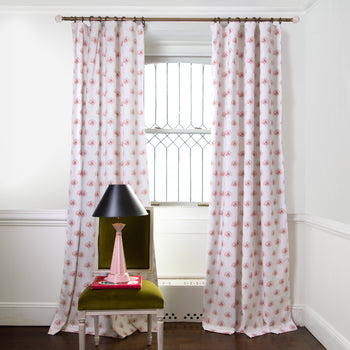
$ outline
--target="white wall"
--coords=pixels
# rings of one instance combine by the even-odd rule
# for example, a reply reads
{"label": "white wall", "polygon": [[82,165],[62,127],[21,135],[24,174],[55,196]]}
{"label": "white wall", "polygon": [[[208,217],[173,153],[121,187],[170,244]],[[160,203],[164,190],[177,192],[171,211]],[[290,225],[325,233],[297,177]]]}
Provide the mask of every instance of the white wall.
{"label": "white wall", "polygon": [[0,13],[0,40],[1,44],[0,67],[0,99],[1,103],[0,122],[0,158],[3,165],[0,174],[0,210],[9,209],[54,209],[66,207],[68,190],[70,130],[72,57],[70,27],[55,24],[52,16]]}
{"label": "white wall", "polygon": [[[9,245],[15,246],[18,239],[28,248],[25,258],[30,268],[27,272],[31,278],[14,282],[13,288],[19,291],[30,285],[22,295],[12,294],[8,288],[0,290],[0,301],[5,311],[7,303],[35,303],[40,301],[45,304],[43,308],[47,315],[53,312],[52,307],[57,301],[62,270],[62,260],[65,238],[65,230],[62,222],[67,202],[69,174],[72,55],[70,23],[57,24],[54,20],[55,13],[13,13],[0,15],[0,40],[7,49],[7,55],[0,55],[0,95],[2,100],[1,119],[1,159],[6,166],[0,174],[0,208],[3,214],[3,224],[0,228],[0,239],[4,246]],[[160,277],[205,277],[207,244],[207,208],[184,208],[177,210],[173,208],[156,208],[155,221],[158,270]],[[285,104],[285,143],[288,196],[287,201],[291,212],[304,211],[303,182],[304,151],[303,118],[294,118],[302,113],[303,103],[304,59],[304,34],[302,25],[285,25],[284,73],[286,77],[284,96]],[[170,28],[154,23],[146,28],[146,54],[170,54],[185,55],[194,50],[197,55],[210,55],[210,24],[172,24]],[[1,256],[2,273],[8,276],[21,274],[23,256],[11,249]],[[55,279],[54,283],[50,280],[51,291],[41,296],[40,282],[46,268],[38,257],[44,252]],[[44,227],[52,222],[46,218],[55,215],[56,208],[60,219],[54,229]],[[32,214],[34,226],[29,228],[16,224]],[[292,268],[295,287],[301,285],[298,266]],[[13,256],[20,261],[9,268],[5,262]],[[301,293],[294,292],[295,303],[302,304]],[[292,259],[297,260],[298,251],[294,250]],[[42,218],[38,217],[38,209],[43,209]],[[295,142],[296,138],[302,141]]]}
{"label": "white wall", "polygon": [[350,188],[349,184],[350,172],[350,160],[349,156],[350,138],[347,131],[350,130],[350,120],[349,116],[350,104],[350,71],[349,67],[350,55],[350,47],[347,43],[350,29],[350,22],[348,16],[350,12],[350,2],[346,0],[323,0],[306,16],[307,34],[307,105],[307,127],[306,148],[307,158],[306,179],[307,183],[306,192],[306,201],[307,211],[311,214],[350,224],[349,208],[350,204]]}
{"label": "white wall", "polygon": [[350,142],[349,132],[350,128],[349,108],[350,104],[350,48],[347,43],[350,30],[348,16],[350,12],[350,2],[346,0],[323,0],[318,2],[305,18],[306,26],[306,134],[305,151],[306,155],[305,172],[305,207],[309,217],[309,221],[305,228],[305,305],[305,322],[308,327],[323,343],[329,349],[350,349],[350,324],[347,319],[350,312],[349,296],[350,292],[350,260],[349,256],[350,246],[350,188],[349,184],[350,172],[350,160],[349,156]]}
{"label": "white wall", "polygon": [[0,324],[19,325],[47,325],[51,322],[58,303],[58,294],[61,288],[64,257],[66,216],[65,211],[0,211],[0,274],[2,282],[0,286]]}
{"label": "white wall", "polygon": [[[0,255],[1,277],[25,274],[26,278],[13,280],[7,288],[0,286],[0,321],[12,320],[14,306],[19,310],[13,324],[34,309],[37,316],[26,320],[28,324],[48,324],[54,312],[60,288],[65,237],[64,219],[68,193],[69,172],[72,57],[70,23],[54,23],[55,13],[40,12],[4,13],[0,12],[0,40],[4,54],[0,55],[0,99],[1,103],[0,156],[3,166],[0,175],[0,241],[3,251]],[[342,15],[349,10],[346,0],[331,1],[321,0],[297,25],[283,24],[284,124],[284,144],[291,253],[291,272],[293,313],[301,325],[305,321],[318,337],[328,334],[324,342],[349,345],[350,333],[344,313],[349,311],[346,296],[349,292],[349,284],[346,278],[334,278],[349,271],[346,252],[349,247],[347,205],[349,198],[349,163],[347,153],[349,142],[346,132],[349,128],[348,107],[349,73],[346,64],[350,57],[344,41],[331,37],[332,32],[344,38],[349,25]],[[181,211],[167,208],[157,208],[155,224],[159,274],[164,277],[204,277],[206,258],[206,208],[187,208]],[[199,54],[208,51],[209,26],[197,32],[191,27],[171,28],[171,43],[163,26],[153,24],[146,35],[147,54],[164,53],[171,51],[184,55],[192,48]],[[40,284],[49,267],[52,273],[44,293]],[[179,39],[189,39],[188,45],[179,45]],[[326,19],[332,22],[332,26],[324,25]],[[324,330],[329,326],[332,331],[330,335]],[[324,287],[333,284],[328,293]],[[164,220],[169,214],[171,221]]]}
{"label": "white wall", "polygon": [[296,25],[283,25],[283,49],[282,53],[283,81],[283,148],[285,161],[286,187],[286,193],[287,209],[289,213],[301,213],[305,212],[305,116],[305,24],[304,17],[301,17],[301,22]]}
{"label": "white wall", "polygon": [[[7,11],[2,13],[0,7],[0,41],[6,54],[0,55],[0,74],[1,78],[0,91],[1,110],[0,117],[0,155],[2,163],[7,165],[0,173],[0,210],[17,209],[61,209],[67,207],[68,195],[71,125],[72,55],[71,30],[69,21],[58,24],[53,20],[57,12],[47,13],[33,10],[26,12]],[[289,24],[284,25],[284,100],[285,146],[288,193],[287,202],[290,212],[303,211],[304,199],[303,183],[304,151],[304,118],[294,118],[302,114],[304,103],[304,24],[295,25]],[[146,54],[162,54],[187,55],[191,52],[197,55],[210,55],[210,24],[171,23],[166,25],[158,23],[148,23],[146,30]]]}
{"label": "white wall", "polygon": [[[3,319],[8,317],[7,309],[15,307],[36,308],[38,317],[29,322],[47,322],[53,312],[59,294],[62,269],[65,237],[64,218],[68,195],[70,144],[72,50],[70,26],[68,22],[57,24],[53,19],[57,13],[13,11],[9,13],[0,13],[0,41],[8,54],[0,56],[1,135],[0,139],[1,145],[0,152],[2,163],[7,165],[0,174],[0,238],[4,251],[0,256],[1,276],[16,276],[22,274],[23,260],[27,268],[26,278],[14,280],[8,287],[0,289],[0,303]],[[303,24],[297,25],[284,25],[284,68],[285,80],[284,103],[286,169],[288,193],[287,202],[290,212],[304,212],[304,118],[297,118],[303,112],[304,66],[304,33]],[[207,208],[186,208],[179,210],[172,208],[156,208],[155,228],[158,269],[160,277],[205,277],[207,244]],[[154,23],[146,28],[146,54],[170,54],[185,55],[194,50],[197,55],[210,55],[210,24],[173,24],[167,28],[163,25]],[[297,291],[302,284],[300,274],[299,251],[292,248],[293,298],[296,305],[303,305],[302,294]],[[41,287],[42,276],[47,273],[49,267],[52,274],[48,281],[49,288],[43,293]],[[5,249],[7,245],[15,248],[18,241],[27,249],[22,256],[23,250]],[[10,267],[5,263],[12,258],[17,260]],[[40,321],[40,312],[47,315]],[[296,235],[291,241],[298,245]]]}

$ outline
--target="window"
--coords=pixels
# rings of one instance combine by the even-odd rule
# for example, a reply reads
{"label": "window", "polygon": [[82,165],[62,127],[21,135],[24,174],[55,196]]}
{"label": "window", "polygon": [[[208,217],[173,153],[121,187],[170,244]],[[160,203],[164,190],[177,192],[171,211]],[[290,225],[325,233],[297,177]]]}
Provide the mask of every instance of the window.
{"label": "window", "polygon": [[209,64],[204,62],[187,62],[175,58],[171,61],[168,57],[167,61],[148,63],[145,68],[145,114],[151,201],[159,203],[199,203],[208,202],[209,198],[210,164],[211,155],[210,138],[210,130],[212,115],[211,110],[212,106],[211,89],[211,68]]}

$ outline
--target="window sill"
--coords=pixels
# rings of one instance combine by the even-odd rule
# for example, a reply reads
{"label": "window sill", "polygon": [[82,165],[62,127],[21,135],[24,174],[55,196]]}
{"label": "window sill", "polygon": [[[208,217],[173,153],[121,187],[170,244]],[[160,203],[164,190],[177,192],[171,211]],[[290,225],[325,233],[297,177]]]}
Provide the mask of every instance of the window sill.
{"label": "window sill", "polygon": [[166,206],[185,207],[208,207],[209,205],[209,203],[205,202],[151,202],[151,206]]}

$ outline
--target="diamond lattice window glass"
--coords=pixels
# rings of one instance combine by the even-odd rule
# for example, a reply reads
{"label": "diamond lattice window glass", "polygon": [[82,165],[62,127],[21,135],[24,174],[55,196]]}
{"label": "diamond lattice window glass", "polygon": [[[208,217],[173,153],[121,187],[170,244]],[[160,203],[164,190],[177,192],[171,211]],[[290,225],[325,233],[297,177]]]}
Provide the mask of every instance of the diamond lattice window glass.
{"label": "diamond lattice window glass", "polygon": [[208,201],[211,151],[210,144],[210,128],[212,116],[211,111],[211,69],[210,64],[178,62],[174,63],[168,62],[146,64],[145,73],[145,113],[150,185],[150,196],[152,202],[201,203]]}

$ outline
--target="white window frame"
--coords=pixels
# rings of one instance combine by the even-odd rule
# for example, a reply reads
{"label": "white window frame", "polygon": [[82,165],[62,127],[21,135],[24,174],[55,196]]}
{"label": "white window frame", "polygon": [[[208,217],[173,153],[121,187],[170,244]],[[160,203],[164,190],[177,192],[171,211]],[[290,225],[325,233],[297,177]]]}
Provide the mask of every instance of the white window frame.
{"label": "white window frame", "polygon": [[[207,56],[145,56],[145,64],[168,63],[188,63],[211,64],[211,59]],[[211,125],[206,125],[207,129],[200,129],[196,128],[186,129],[160,129],[159,127],[151,129],[149,128],[146,129],[146,134],[150,135],[151,134],[157,136],[162,134],[165,135],[174,134],[178,135],[183,134],[187,136],[196,134],[205,135],[203,138],[207,135],[211,133],[210,128]],[[186,202],[176,201],[152,201],[152,205],[180,206],[209,206],[207,201],[203,202],[203,192],[201,201],[190,201]],[[154,170],[150,173],[155,173],[156,169],[152,169]],[[203,182],[203,174],[202,176],[202,184]],[[178,181],[179,184],[179,178]]]}

